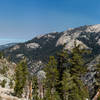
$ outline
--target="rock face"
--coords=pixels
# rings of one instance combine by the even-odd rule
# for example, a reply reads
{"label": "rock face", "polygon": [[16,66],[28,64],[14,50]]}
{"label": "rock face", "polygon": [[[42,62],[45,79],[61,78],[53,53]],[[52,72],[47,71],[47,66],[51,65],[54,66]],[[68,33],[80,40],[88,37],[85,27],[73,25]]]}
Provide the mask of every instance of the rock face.
{"label": "rock face", "polygon": [[100,24],[95,24],[97,25],[90,25],[86,30],[86,32],[96,32],[96,33],[100,32]]}
{"label": "rock face", "polygon": [[11,93],[13,93],[13,89],[9,89],[0,87],[0,100],[27,100],[24,98],[20,98],[12,96]]}
{"label": "rock face", "polygon": [[[92,51],[91,57],[88,59],[93,59],[100,54],[100,24],[96,24],[98,25],[94,25],[82,26],[77,28],[71,29],[66,30],[68,31],[60,32],[54,32],[39,36],[36,37],[31,40],[24,43],[20,43],[9,48],[4,50],[4,53],[6,57],[10,56],[12,61],[17,62],[24,58],[27,58],[28,63],[29,67],[29,69],[33,70],[33,72],[40,69],[40,68],[36,66],[38,66],[43,67],[42,62],[44,63],[45,62],[48,60],[49,56],[55,55],[55,54],[64,48],[70,50],[74,47],[75,40],[77,45],[81,44],[82,48],[91,49]],[[41,64],[37,62],[41,61]]]}
{"label": "rock face", "polygon": [[11,47],[10,53],[11,52],[15,50],[20,49],[20,46],[19,45],[15,45],[12,49]]}
{"label": "rock face", "polygon": [[91,90],[92,92],[93,84],[95,81],[94,76],[96,72],[95,71],[94,67],[98,60],[99,60],[100,54],[100,24],[96,24],[98,25],[90,25],[82,26],[77,28],[66,30],[68,31],[61,32],[57,32],[49,33],[44,35],[38,36],[29,41],[28,41],[24,43],[20,43],[16,45],[4,50],[4,53],[6,57],[10,56],[12,61],[17,62],[25,57],[27,58],[29,69],[32,73],[36,73],[41,70],[44,66],[43,63],[44,63],[48,60],[49,56],[55,55],[56,53],[65,48],[66,49],[71,50],[74,46],[75,41],[76,41],[76,45],[80,45],[79,44],[83,47],[82,48],[90,49],[92,51],[90,56],[85,60],[88,60],[88,68],[89,72],[86,75],[84,80],[85,84],[88,84],[90,88],[90,92]]}
{"label": "rock face", "polygon": [[95,89],[95,85],[94,85],[96,82],[95,76],[97,72],[96,72],[95,68],[96,70],[96,65],[100,63],[100,55],[99,55],[87,64],[88,68],[88,71],[83,79],[84,83],[87,85],[90,92],[90,97],[93,97],[94,95],[95,90],[94,92]]}
{"label": "rock face", "polygon": [[35,49],[40,47],[41,46],[37,43],[30,43],[25,45],[27,46],[25,47]]}
{"label": "rock face", "polygon": [[8,61],[7,59],[3,58],[1,59],[0,60],[0,100],[27,100],[24,98],[19,98],[12,95],[14,92],[14,76],[15,72],[16,64]]}
{"label": "rock face", "polygon": [[42,60],[40,61],[47,60],[48,57],[52,55],[55,55],[57,51],[59,52],[63,47],[64,45],[65,47],[65,48],[70,50],[71,49],[74,47],[74,43],[76,40],[77,45],[80,44],[84,47],[92,50],[93,55],[97,55],[100,54],[99,49],[100,51],[100,24],[98,24],[96,25],[82,26],[77,28],[66,30],[68,31],[61,32],[57,32],[49,33],[44,35],[38,36],[36,37],[31,40],[24,43],[20,43],[16,45],[4,50],[5,55],[7,56],[11,56],[11,59],[16,62],[17,60],[18,62],[18,60],[23,58],[22,56],[26,57],[30,62],[30,59],[33,63],[33,61],[37,61]]}
{"label": "rock face", "polygon": [[3,81],[3,80],[7,81],[5,82],[5,86],[4,87],[9,89],[11,87],[9,85],[11,81],[13,82],[14,75],[16,66],[16,64],[14,63],[9,62],[7,59],[4,58],[0,59],[0,85]]}

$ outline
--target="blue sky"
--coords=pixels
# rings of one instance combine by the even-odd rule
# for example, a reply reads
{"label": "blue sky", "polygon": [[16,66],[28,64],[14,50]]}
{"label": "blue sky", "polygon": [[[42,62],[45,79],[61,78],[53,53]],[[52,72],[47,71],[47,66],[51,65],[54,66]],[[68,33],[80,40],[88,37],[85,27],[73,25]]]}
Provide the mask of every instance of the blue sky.
{"label": "blue sky", "polygon": [[69,28],[77,27],[82,25],[99,24],[100,22],[100,0],[0,0],[0,44],[3,44],[11,42],[22,42],[31,39],[35,36],[40,34],[49,33],[47,32],[62,31],[66,30]]}

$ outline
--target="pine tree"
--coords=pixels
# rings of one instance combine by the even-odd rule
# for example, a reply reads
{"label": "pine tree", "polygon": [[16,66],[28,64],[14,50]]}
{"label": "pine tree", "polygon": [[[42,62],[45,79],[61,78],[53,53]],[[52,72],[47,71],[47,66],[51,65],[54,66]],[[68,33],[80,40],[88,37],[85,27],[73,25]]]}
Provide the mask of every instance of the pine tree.
{"label": "pine tree", "polygon": [[54,88],[58,83],[58,79],[59,73],[57,69],[57,63],[56,59],[52,56],[51,55],[50,60],[48,63],[46,68],[44,69],[46,73],[46,80],[47,84],[50,88]]}
{"label": "pine tree", "polygon": [[42,100],[61,100],[59,95],[57,91],[54,91],[50,92],[52,91],[48,88],[47,90],[46,88],[46,93],[44,99]]}
{"label": "pine tree", "polygon": [[99,64],[97,65],[96,66],[96,72],[97,72],[95,77],[96,79],[96,85],[97,89],[100,89],[100,78],[99,80],[100,76],[100,64]]}
{"label": "pine tree", "polygon": [[72,49],[71,52],[67,51],[68,50],[64,50],[56,56],[57,60],[56,60],[54,56],[51,56],[49,61],[44,70],[46,73],[46,78],[42,81],[40,85],[44,88],[44,94],[43,98],[39,98],[38,92],[40,87],[39,86],[40,81],[36,78],[34,80],[33,84],[34,89],[33,87],[34,94],[33,92],[33,98],[37,100],[41,99],[44,100],[86,100],[84,99],[89,98],[88,93],[88,91],[81,79],[81,76],[87,71],[85,66],[83,57],[84,51],[82,48],[81,50],[79,46],[74,46],[76,47]]}
{"label": "pine tree", "polygon": [[32,87],[33,89],[32,96],[34,100],[39,100],[38,87],[38,80],[36,76],[33,76],[32,79]]}
{"label": "pine tree", "polygon": [[87,71],[87,66],[85,66],[85,62],[83,58],[84,54],[89,52],[83,49],[80,49],[80,45],[76,46],[75,44],[75,48],[72,49],[69,61],[70,68],[69,66],[70,70],[70,73],[73,78],[73,81],[75,85],[75,91],[77,91],[72,93],[74,93],[74,97],[77,97],[77,100],[79,99],[80,100],[84,100],[84,99],[89,97],[89,95],[88,91],[84,85],[84,84],[81,79],[81,75],[82,77]]}
{"label": "pine tree", "polygon": [[[80,49],[80,46],[76,46],[75,44],[75,48],[72,49],[71,52],[69,52],[65,50],[63,50],[65,51],[61,53],[58,60],[58,68],[60,75],[59,73],[60,77],[59,75],[59,81],[63,82],[61,83],[63,84],[58,85],[58,89],[57,89],[59,93],[61,98],[63,99],[61,100],[85,100],[83,99],[88,97],[88,91],[85,87],[83,82],[81,80],[81,76],[85,74],[87,70],[86,70],[87,68],[84,63],[84,61],[83,56],[85,52],[86,54],[86,51],[82,49]],[[69,71],[66,71],[67,70]]]}
{"label": "pine tree", "polygon": [[73,74],[78,76],[79,77],[87,71],[86,68],[87,70],[87,68],[84,63],[85,63],[85,62],[83,58],[84,53],[85,53],[87,52],[83,50],[85,49],[80,49],[80,46],[74,46],[76,47],[72,49],[69,61],[70,68],[70,72]]}
{"label": "pine tree", "polygon": [[59,83],[58,85],[57,83],[57,90],[59,94],[61,99],[63,99],[62,83],[61,85],[61,83],[64,71],[66,70],[69,57],[68,51],[67,50],[63,50],[63,51],[57,54],[57,69],[59,73],[58,79]]}
{"label": "pine tree", "polygon": [[4,53],[0,51],[0,60],[3,56],[4,58]]}
{"label": "pine tree", "polygon": [[46,68],[44,69],[46,73],[45,86],[45,98],[43,99],[48,100],[60,100],[60,98],[58,92],[57,93],[56,88],[57,84],[59,84],[58,80],[59,76],[59,73],[57,69],[57,63],[56,59],[52,56],[51,58],[50,56],[50,61],[48,63]]}
{"label": "pine tree", "polygon": [[5,79],[0,83],[0,85],[4,88],[7,82]]}
{"label": "pine tree", "polygon": [[86,100],[84,99],[89,98],[88,93],[88,91],[81,80],[76,77],[72,76],[71,73],[70,74],[68,70],[66,70],[63,75],[62,85],[63,95],[63,100]]}
{"label": "pine tree", "polygon": [[98,100],[100,99],[100,97],[98,97],[98,92],[99,94],[100,92],[100,63],[95,66],[96,71],[95,80],[96,78],[95,89],[94,91],[96,95],[95,96],[94,95],[94,99],[95,97],[96,96],[96,98],[98,98]]}
{"label": "pine tree", "polygon": [[15,84],[14,91],[16,96],[21,97],[23,93],[23,90],[26,84],[26,81],[28,77],[27,74],[28,76],[27,64],[25,60],[22,61],[17,65],[15,75]]}
{"label": "pine tree", "polygon": [[62,81],[61,80],[62,86],[63,96],[63,100],[69,100],[69,96],[71,95],[70,92],[73,88],[75,85],[73,82],[73,79],[71,75],[67,69],[63,74]]}

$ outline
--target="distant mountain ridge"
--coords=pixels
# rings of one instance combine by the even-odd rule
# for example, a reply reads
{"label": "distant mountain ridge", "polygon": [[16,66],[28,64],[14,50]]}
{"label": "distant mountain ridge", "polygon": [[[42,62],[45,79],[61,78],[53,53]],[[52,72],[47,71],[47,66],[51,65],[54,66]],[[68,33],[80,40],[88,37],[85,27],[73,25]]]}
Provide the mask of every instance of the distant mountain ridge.
{"label": "distant mountain ridge", "polygon": [[38,36],[34,38],[33,39],[23,43],[20,43],[5,49],[3,51],[6,57],[10,56],[11,60],[15,62],[17,62],[26,57],[28,62],[28,67],[30,71],[32,74],[36,74],[39,71],[44,67],[44,62],[45,64],[48,60],[49,56],[56,55],[56,53],[61,51],[63,49],[68,49],[70,51],[73,47],[74,49],[74,44],[76,41],[76,45],[82,44],[81,45],[81,47],[86,49],[90,49],[91,50],[91,54],[87,57],[85,57],[86,63],[86,64],[88,67],[88,71],[83,79],[85,84],[87,84],[88,85],[91,96],[93,96],[95,88],[94,87],[95,79],[94,77],[96,73],[94,67],[94,66],[100,62],[100,24],[96,24],[98,25],[88,25],[82,26],[72,29],[68,29],[67,31],[61,32],[56,32],[50,33],[43,35]]}
{"label": "distant mountain ridge", "polygon": [[100,54],[100,24],[96,24],[98,25],[87,25],[78,27],[76,28],[66,30],[68,31],[60,32],[54,32],[43,35],[38,36],[33,38],[33,39],[23,43],[20,43],[5,49],[3,51],[6,57],[10,57],[12,61],[17,63],[18,62],[22,59],[27,57],[28,65],[30,72],[35,73],[36,73],[43,68],[43,63],[46,63],[48,60],[49,56],[55,55],[63,49],[68,49],[70,51],[74,46],[74,44],[75,40],[77,45],[81,44],[82,46],[82,48],[90,49],[92,51],[91,53],[86,60],[86,63],[90,63],[89,65],[91,64],[92,60],[95,60]]}
{"label": "distant mountain ridge", "polygon": [[20,43],[4,50],[5,55],[7,56],[11,56],[11,59],[14,61],[16,61],[23,58],[24,57],[26,57],[30,62],[30,60],[33,61],[37,61],[42,60],[40,61],[47,60],[47,59],[49,56],[54,55],[61,50],[65,45],[65,48],[70,50],[74,45],[75,40],[78,46],[78,44],[80,44],[84,45],[82,46],[84,47],[92,50],[92,54],[94,57],[98,55],[99,54],[100,54],[100,24],[96,24],[98,25],[87,25],[72,29],[66,30],[68,31],[61,32],[57,32],[49,33],[44,35],[38,36],[24,43]]}
{"label": "distant mountain ridge", "polygon": [[7,43],[9,44],[0,45],[0,50],[2,50],[8,48],[17,44],[18,43]]}

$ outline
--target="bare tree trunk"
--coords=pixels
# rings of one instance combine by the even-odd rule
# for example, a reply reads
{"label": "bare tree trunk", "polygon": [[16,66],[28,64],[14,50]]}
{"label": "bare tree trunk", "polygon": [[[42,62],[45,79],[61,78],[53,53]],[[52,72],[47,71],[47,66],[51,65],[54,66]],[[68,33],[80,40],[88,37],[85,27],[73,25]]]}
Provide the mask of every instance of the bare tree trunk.
{"label": "bare tree trunk", "polygon": [[29,100],[29,87],[28,85],[27,92],[26,100]]}
{"label": "bare tree trunk", "polygon": [[27,91],[26,96],[26,100],[29,100],[29,82],[26,83],[28,83],[27,86]]}
{"label": "bare tree trunk", "polygon": [[29,99],[32,100],[32,82],[30,82],[29,87]]}
{"label": "bare tree trunk", "polygon": [[42,100],[44,96],[44,92],[43,83],[41,81],[38,81],[39,93],[40,100],[41,98]]}
{"label": "bare tree trunk", "polygon": [[100,88],[98,91],[92,100],[97,100],[100,95]]}

